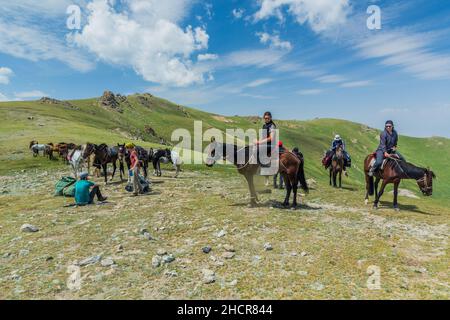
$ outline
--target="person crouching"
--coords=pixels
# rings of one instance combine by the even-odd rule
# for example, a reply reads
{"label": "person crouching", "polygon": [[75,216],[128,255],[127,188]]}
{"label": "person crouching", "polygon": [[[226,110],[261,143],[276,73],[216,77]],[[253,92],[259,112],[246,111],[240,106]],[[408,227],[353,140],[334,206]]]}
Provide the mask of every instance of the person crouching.
{"label": "person crouching", "polygon": [[95,196],[97,196],[97,200],[101,202],[106,201],[108,197],[103,197],[101,193],[99,185],[98,185],[91,181],[89,181],[89,176],[87,172],[80,173],[80,180],[76,182],[75,187],[75,200],[77,205],[86,205],[94,203]]}

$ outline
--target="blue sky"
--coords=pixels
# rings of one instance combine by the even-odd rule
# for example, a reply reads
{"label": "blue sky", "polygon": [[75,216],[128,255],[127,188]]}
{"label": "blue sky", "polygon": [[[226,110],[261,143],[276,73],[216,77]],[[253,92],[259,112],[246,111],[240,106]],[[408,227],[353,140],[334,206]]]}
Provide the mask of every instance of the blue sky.
{"label": "blue sky", "polygon": [[[450,7],[446,1],[433,0],[385,1],[325,0],[252,0],[244,1],[222,0],[209,1],[191,0],[43,0],[38,2],[30,0],[0,1],[0,101],[35,99],[45,95],[61,99],[73,99],[100,96],[105,89],[124,94],[148,92],[182,104],[225,115],[256,115],[270,109],[276,118],[291,119],[308,119],[323,117],[347,119],[382,128],[386,119],[394,119],[400,133],[416,136],[450,136]],[[366,11],[371,4],[381,8],[381,30],[368,30],[366,22],[370,15]],[[68,29],[66,8],[76,4],[81,10],[80,29]]]}

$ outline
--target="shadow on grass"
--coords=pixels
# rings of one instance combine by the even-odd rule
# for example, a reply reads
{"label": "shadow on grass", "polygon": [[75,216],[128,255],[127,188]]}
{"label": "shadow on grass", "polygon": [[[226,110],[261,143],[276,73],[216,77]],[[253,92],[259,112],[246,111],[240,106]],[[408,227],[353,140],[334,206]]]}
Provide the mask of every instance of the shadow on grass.
{"label": "shadow on grass", "polygon": [[[434,216],[439,216],[439,214],[435,214],[427,212],[421,210],[415,205],[405,205],[399,204],[399,209],[402,211],[408,211],[425,215]],[[379,209],[392,209],[393,211],[393,206],[392,202],[384,201],[380,201],[380,205]]]}

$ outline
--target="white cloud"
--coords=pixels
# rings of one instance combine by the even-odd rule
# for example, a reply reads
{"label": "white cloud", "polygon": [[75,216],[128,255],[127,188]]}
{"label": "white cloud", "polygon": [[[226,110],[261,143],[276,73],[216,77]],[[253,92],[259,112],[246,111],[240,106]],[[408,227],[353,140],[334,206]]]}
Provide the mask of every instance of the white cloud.
{"label": "white cloud", "polygon": [[0,84],[9,84],[10,80],[10,78],[13,74],[13,71],[10,69],[6,67],[0,67]]}
{"label": "white cloud", "polygon": [[292,44],[288,41],[282,41],[279,36],[280,35],[271,35],[267,33],[263,32],[261,32],[256,34],[259,38],[261,43],[265,44],[269,44],[271,48],[279,49],[284,50],[291,51],[292,49]]}
{"label": "white cloud", "polygon": [[288,13],[294,16],[296,20],[299,24],[303,24],[307,23],[316,33],[327,31],[335,27],[344,23],[351,9],[349,0],[260,0],[260,9],[253,15],[256,22],[274,16],[280,20],[284,20],[283,9],[287,8]]}
{"label": "white cloud", "polygon": [[372,83],[372,81],[368,80],[364,80],[360,81],[356,81],[343,83],[340,85],[340,87],[345,88],[352,88],[363,87],[370,86]]}
{"label": "white cloud", "polygon": [[[136,17],[138,9],[143,5],[149,11],[158,7],[164,2],[136,0],[128,0],[131,12],[124,9],[120,12],[116,12],[106,0],[95,0],[88,5],[89,14],[87,23],[80,33],[74,34],[73,41],[80,46],[86,48],[91,52],[97,55],[103,61],[114,64],[130,66],[146,80],[164,85],[183,86],[204,82],[204,76],[208,71],[197,66],[192,62],[191,57],[194,52],[208,48],[209,36],[203,28],[199,27],[193,28],[189,26],[183,30],[175,23],[182,17],[181,13],[174,14],[169,11],[170,7],[165,1],[161,16],[154,15],[154,19],[142,19]],[[177,0],[170,0],[171,5],[182,4],[187,4],[187,1]],[[179,7],[173,9],[179,12]]]}
{"label": "white cloud", "polygon": [[323,92],[323,90],[321,89],[304,89],[306,90],[302,90],[298,91],[298,94],[303,95],[317,95]]}
{"label": "white cloud", "polygon": [[285,56],[286,52],[284,51],[268,49],[262,50],[246,50],[236,51],[226,55],[221,67],[253,67],[262,68],[271,66],[275,65],[280,62],[283,57]]}
{"label": "white cloud", "polygon": [[40,98],[45,96],[49,96],[47,94],[39,90],[31,90],[33,91],[28,91],[24,92],[16,93],[13,95],[18,99],[27,99]]}
{"label": "white cloud", "polygon": [[34,26],[25,26],[11,22],[4,23],[0,16],[0,52],[20,58],[26,59],[32,61],[50,60],[54,59],[68,65],[72,68],[79,71],[84,72],[91,70],[95,65],[81,53],[73,48],[67,47],[65,41],[60,39],[52,33],[42,30]]}
{"label": "white cloud", "polygon": [[267,78],[260,78],[262,79],[257,79],[251,82],[246,85],[245,86],[245,87],[252,88],[258,87],[269,83],[273,81],[273,79]]}
{"label": "white cloud", "polygon": [[317,81],[323,83],[337,83],[346,81],[346,80],[343,76],[334,74],[330,74],[328,75],[324,75],[315,79]]}
{"label": "white cloud", "polygon": [[207,61],[216,60],[218,59],[218,55],[216,54],[199,54],[197,58],[198,61]]}
{"label": "white cloud", "polygon": [[234,9],[233,9],[232,13],[234,17],[234,18],[239,19],[241,19],[243,16],[245,12],[245,10],[240,8],[236,8]]}
{"label": "white cloud", "polygon": [[360,56],[367,59],[381,59],[381,64],[388,66],[395,66],[400,68],[404,71],[418,78],[427,80],[436,79],[450,79],[450,54],[444,54],[433,52],[430,48],[431,42],[435,40],[432,34],[408,33],[400,31],[391,31],[368,37],[360,41],[356,46]]}

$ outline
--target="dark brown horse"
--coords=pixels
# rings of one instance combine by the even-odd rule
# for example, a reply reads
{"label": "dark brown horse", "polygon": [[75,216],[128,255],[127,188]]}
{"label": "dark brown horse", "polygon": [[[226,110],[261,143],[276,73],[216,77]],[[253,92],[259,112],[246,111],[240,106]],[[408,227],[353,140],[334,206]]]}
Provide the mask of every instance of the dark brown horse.
{"label": "dark brown horse", "polygon": [[[254,184],[254,178],[261,166],[261,165],[252,159],[256,156],[252,146],[241,147],[234,145],[221,144],[214,141],[208,147],[208,156],[206,162],[207,166],[212,167],[216,161],[222,159],[233,163],[237,168],[238,172],[244,176],[247,181],[250,193],[250,206],[256,206],[258,199]],[[286,185],[286,196],[283,205],[288,207],[291,192],[293,191],[293,207],[297,207],[297,194],[298,182],[300,182],[302,189],[307,192],[308,188],[305,177],[303,162],[294,154],[290,152],[283,152],[279,158],[279,167],[278,172],[282,175]]]}
{"label": "dark brown horse", "polygon": [[333,156],[330,168],[330,183],[333,187],[337,187],[337,178],[339,175],[339,188],[342,188],[342,174],[344,166],[344,157],[343,152],[341,144],[340,146],[338,146]]}
{"label": "dark brown horse", "polygon": [[113,167],[113,171],[111,181],[113,180],[117,167],[116,162],[117,164],[118,156],[119,156],[118,147],[109,147],[105,144],[95,145],[97,144],[87,143],[83,153],[83,159],[87,159],[91,154],[95,154],[94,164],[96,161],[100,163],[103,170],[104,177],[105,179],[105,183],[107,183],[107,164],[112,162]]}
{"label": "dark brown horse", "polygon": [[[386,185],[392,183],[394,184],[394,198],[393,205],[394,209],[399,210],[398,203],[398,190],[401,180],[406,179],[415,179],[420,189],[425,196],[431,196],[433,191],[433,178],[435,178],[435,174],[430,169],[421,168],[407,162],[399,160],[399,159],[393,156],[386,161],[384,167],[380,170],[372,178],[368,173],[373,162],[375,155],[372,154],[367,156],[364,162],[364,166],[366,182],[366,195],[365,200],[368,205],[369,194],[371,196],[375,194],[374,208],[378,208],[379,201],[384,192]],[[378,190],[378,185],[382,179],[382,183],[379,193]]]}

